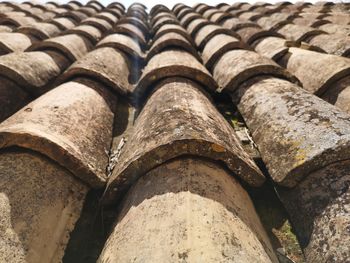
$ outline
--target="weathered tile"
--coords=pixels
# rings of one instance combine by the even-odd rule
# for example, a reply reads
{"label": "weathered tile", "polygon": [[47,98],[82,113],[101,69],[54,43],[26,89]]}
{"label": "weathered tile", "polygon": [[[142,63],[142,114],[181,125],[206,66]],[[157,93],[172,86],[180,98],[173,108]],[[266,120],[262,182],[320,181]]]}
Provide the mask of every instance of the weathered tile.
{"label": "weathered tile", "polygon": [[236,49],[226,52],[218,61],[215,66],[213,70],[213,76],[219,86],[218,91],[220,92],[222,91],[229,92],[233,91],[239,87],[239,85],[243,83],[247,80],[255,76],[262,75],[267,75],[285,78],[293,81],[297,81],[290,73],[281,67],[273,61],[254,52],[253,51]]}
{"label": "weathered tile", "polygon": [[131,93],[133,89],[129,82],[129,78],[130,72],[128,60],[122,51],[109,47],[99,47],[74,63],[62,75],[59,80],[61,83],[75,77],[83,76],[89,78],[96,80],[100,83],[108,87],[112,90],[122,95],[125,95]]}
{"label": "weathered tile", "polygon": [[234,134],[233,130],[223,117],[215,108],[208,98],[202,91],[202,87],[187,79],[178,78],[174,79],[165,79],[163,83],[158,84],[136,121],[133,131],[119,162],[108,184],[106,199],[113,202],[114,196],[119,195],[139,177],[153,168],[171,159],[184,155],[200,156],[215,160],[221,160],[237,175],[249,184],[257,186],[264,182],[264,177],[254,163],[243,150]]}
{"label": "weathered tile", "polygon": [[[118,217],[114,228],[97,262],[104,262],[108,260],[119,261],[144,260],[148,262],[163,261],[178,261],[185,260],[189,262],[194,262],[200,259],[213,262],[227,261],[238,262],[277,262],[268,239],[248,195],[239,182],[220,166],[207,160],[197,159],[193,157],[186,157],[179,159],[173,159],[144,174],[134,185],[121,204],[121,211]],[[137,244],[137,250],[134,249],[133,244]]]}
{"label": "weathered tile", "polygon": [[92,45],[89,40],[82,36],[75,34],[67,34],[69,35],[64,35],[48,39],[44,41],[38,42],[32,45],[27,51],[35,51],[56,50],[63,53],[71,62],[73,62],[82,57],[89,51],[92,49]]}

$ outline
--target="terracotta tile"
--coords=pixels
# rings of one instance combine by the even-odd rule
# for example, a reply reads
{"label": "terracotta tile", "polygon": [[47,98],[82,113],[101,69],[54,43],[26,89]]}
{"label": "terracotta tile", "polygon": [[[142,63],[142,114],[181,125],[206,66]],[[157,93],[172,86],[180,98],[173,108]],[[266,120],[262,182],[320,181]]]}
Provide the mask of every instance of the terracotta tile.
{"label": "terracotta tile", "polygon": [[137,26],[127,23],[129,24],[118,24],[114,29],[114,33],[126,34],[127,35],[131,37],[136,39],[140,45],[143,50],[145,49],[147,44],[145,35],[143,33]]}
{"label": "terracotta tile", "polygon": [[319,29],[315,29],[311,27],[302,26],[290,24],[287,24],[283,26],[276,30],[278,33],[282,35],[289,40],[296,41],[306,41],[317,35],[326,34],[326,32]]}
{"label": "terracotta tile", "polygon": [[213,91],[216,89],[216,84],[211,75],[199,61],[189,53],[183,50],[175,50],[170,50],[164,51],[152,57],[152,58],[145,67],[142,75],[136,89],[137,94],[140,94],[140,96],[144,96],[148,94],[152,88],[152,85],[158,81],[164,78],[171,77],[185,77],[203,84],[203,86]]}
{"label": "terracotta tile", "polygon": [[118,18],[114,15],[109,12],[105,11],[103,12],[102,12],[96,15],[95,17],[98,18],[104,19],[108,22],[113,25],[114,24],[117,22]]}
{"label": "terracotta tile", "polygon": [[218,34],[213,37],[208,41],[203,50],[202,55],[203,61],[205,66],[210,70],[212,69],[219,59],[223,54],[230,50],[237,49],[246,48],[247,46],[242,42],[238,39],[232,36],[227,35],[223,34]]}
{"label": "terracotta tile", "polygon": [[[105,168],[108,161],[108,158],[105,152],[108,151],[112,136],[112,132],[113,114],[105,100],[97,91],[85,85],[74,82],[68,82],[54,89],[31,103],[5,121],[0,124],[1,143],[0,147],[18,146],[39,152],[60,164],[82,180],[94,187],[103,187],[105,180]],[[90,105],[94,105],[93,109]]]}
{"label": "terracotta tile", "polygon": [[289,48],[288,55],[281,59],[283,64],[285,65],[289,72],[295,75],[303,84],[303,88],[318,95],[322,95],[326,90],[330,88],[334,82],[345,76],[350,74],[350,60],[342,57],[305,50],[298,48]]}
{"label": "terracotta tile", "polygon": [[124,54],[117,49],[106,47],[100,47],[90,52],[69,67],[65,73],[60,77],[59,82],[63,83],[64,82],[75,77],[83,76],[95,80],[121,95],[126,95],[132,92],[133,88],[129,82],[129,76],[130,72],[128,60]]}
{"label": "terracotta tile", "polygon": [[320,34],[322,35],[317,35],[312,38],[308,43],[315,46],[320,48],[326,52],[330,54],[331,54],[348,57],[350,56],[350,38],[341,34],[331,34],[333,35],[325,34]]}
{"label": "terracotta tile", "polygon": [[0,62],[2,75],[7,77],[18,83],[23,88],[33,94],[41,94],[45,88],[49,81],[58,76],[61,72],[60,68],[55,61],[51,56],[44,52],[25,52],[21,53],[13,53],[0,57]]}
{"label": "terracotta tile", "polygon": [[39,22],[41,23],[35,23],[31,25],[27,26],[22,26],[18,28],[17,32],[19,32],[23,33],[27,35],[31,35],[37,38],[38,39],[43,40],[52,37],[61,33],[61,31],[59,27],[53,23]]}
{"label": "terracotta tile", "polygon": [[73,62],[82,57],[90,50],[92,49],[92,44],[85,38],[76,34],[69,34],[67,35],[60,36],[48,39],[44,41],[33,44],[28,50],[31,51],[35,51],[42,50],[40,51],[49,50],[56,50],[63,53],[67,58]]}
{"label": "terracotta tile", "polygon": [[142,29],[141,30],[146,38],[148,39],[149,37],[149,28],[148,24],[143,21],[137,17],[125,16],[118,20],[118,23],[123,24],[123,23],[127,24],[131,24],[134,25],[140,29]]}
{"label": "terracotta tile", "polygon": [[102,37],[102,32],[96,27],[92,25],[80,25],[78,26],[66,31],[65,33],[68,34],[74,34],[85,37],[87,39],[93,44],[96,44]]}
{"label": "terracotta tile", "polygon": [[111,24],[105,20],[100,18],[93,17],[89,17],[81,22],[80,25],[89,25],[93,26],[97,28],[103,33],[112,29],[112,24]]}
{"label": "terracotta tile", "polygon": [[66,17],[58,17],[60,18],[55,18],[50,22],[53,23],[55,25],[57,25],[61,30],[65,30],[70,29],[75,27],[77,23],[71,19]]}
{"label": "terracotta tile", "polygon": [[288,43],[287,45],[287,40],[283,38],[277,37],[271,36],[273,37],[268,37],[258,40],[257,43],[254,43],[255,49],[258,53],[275,61],[279,59],[288,52],[289,48]]}
{"label": "terracotta tile", "polygon": [[88,18],[88,16],[82,12],[81,12],[77,10],[73,10],[75,11],[70,11],[63,13],[59,14],[59,17],[64,17],[69,18],[73,20],[77,23],[78,23],[87,18]]}
{"label": "terracotta tile", "polygon": [[241,28],[246,27],[259,27],[260,29],[260,26],[253,22],[247,21],[241,20],[243,19],[235,18],[231,18],[226,20],[222,23],[222,26],[228,29],[235,31]]}
{"label": "terracotta tile", "polygon": [[180,22],[183,27],[187,28],[187,27],[192,21],[196,19],[201,18],[201,16],[197,13],[193,12],[189,12],[180,19],[181,18],[178,18]]}
{"label": "terracotta tile", "polygon": [[31,38],[26,35],[22,33],[15,33],[9,32],[11,33],[0,33],[0,39],[1,55],[6,54],[14,52],[23,51],[32,45],[33,42]]}
{"label": "terracotta tile", "polygon": [[119,196],[129,185],[146,172],[170,159],[183,155],[194,155],[223,161],[239,176],[252,185],[259,185],[264,181],[264,177],[255,165],[242,150],[238,141],[234,134],[232,129],[203,93],[202,88],[188,79],[178,78],[166,80],[157,86],[138,117],[130,139],[127,144],[125,151],[109,182],[105,198],[111,201],[114,196]]}
{"label": "terracotta tile", "polygon": [[183,37],[193,45],[194,45],[193,39],[191,38],[187,32],[181,25],[173,24],[166,24],[162,26],[155,32],[155,33],[152,39],[154,43],[158,38],[159,38],[169,33],[175,33],[180,35]]}
{"label": "terracotta tile", "polygon": [[[335,107],[327,103],[285,80],[269,77],[265,77],[243,85],[238,107],[244,116],[257,143],[262,154],[264,161],[269,167],[270,173],[274,180],[280,184],[291,187],[294,186],[301,180],[322,163],[322,166],[332,163],[336,160],[341,160],[345,150],[344,145],[338,144],[337,140],[348,140],[346,130],[349,129],[349,122],[344,120],[345,114]],[[326,122],[321,123],[310,121],[308,117],[311,112],[331,122],[332,126],[324,125]],[[327,149],[331,149],[332,154],[327,154]],[[334,138],[330,142],[329,137]],[[267,134],[274,134],[272,137]],[[272,139],[274,142],[267,142]],[[290,101],[290,97],[295,98]],[[299,143],[294,143],[296,139]],[[300,117],[295,118],[296,114]],[[316,144],[312,141],[317,140]]]}
{"label": "terracotta tile", "polygon": [[216,11],[216,13],[215,13],[210,17],[210,21],[215,22],[213,23],[221,24],[225,21],[233,17],[232,16],[232,15],[228,13],[220,11]]}
{"label": "terracotta tile", "polygon": [[282,37],[280,34],[272,31],[261,29],[263,28],[255,27],[246,27],[236,30],[237,34],[241,37],[242,41],[250,45],[257,40],[261,38],[263,38],[271,36]]}
{"label": "terracotta tile", "polygon": [[207,25],[211,25],[214,24],[206,19],[202,18],[196,18],[189,23],[187,27],[187,30],[192,37],[194,38],[194,37],[202,27]]}
{"label": "terracotta tile", "polygon": [[274,76],[296,81],[296,79],[287,71],[281,67],[271,60],[260,55],[252,51],[246,50],[241,50],[237,49],[226,52],[218,61],[215,66],[213,70],[213,76],[219,86],[219,91],[228,90],[232,91],[238,88],[240,84],[244,83],[248,79],[261,74],[268,75],[274,75]]}
{"label": "terracotta tile", "polygon": [[143,58],[144,60],[144,55],[137,41],[131,37],[126,35],[115,33],[111,34],[110,34],[101,40],[97,45],[97,47],[111,47],[122,50],[124,52],[142,63]]}

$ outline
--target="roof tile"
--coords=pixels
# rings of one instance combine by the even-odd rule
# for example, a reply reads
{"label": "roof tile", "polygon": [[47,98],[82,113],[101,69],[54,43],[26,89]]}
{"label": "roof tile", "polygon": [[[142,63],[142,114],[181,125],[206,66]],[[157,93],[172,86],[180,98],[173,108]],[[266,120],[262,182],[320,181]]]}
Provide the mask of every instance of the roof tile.
{"label": "roof tile", "polygon": [[104,99],[97,91],[85,85],[75,82],[68,82],[56,88],[34,101],[2,123],[0,126],[1,148],[12,146],[18,146],[39,152],[62,165],[69,170],[75,175],[93,187],[99,187],[103,186],[106,179],[105,174],[105,168],[108,161],[108,158],[105,152],[109,150],[112,134],[113,113]]}
{"label": "roof tile", "polygon": [[117,92],[117,94],[126,95],[132,92],[132,87],[129,83],[128,77],[130,73],[129,69],[128,60],[122,52],[117,49],[106,47],[99,47],[78,60],[67,69],[59,79],[61,83],[73,78],[81,77],[82,76],[93,79]]}
{"label": "roof tile", "polygon": [[35,43],[27,51],[35,51],[56,50],[63,53],[67,58],[73,62],[82,57],[90,50],[92,49],[92,44],[85,38],[76,34],[67,34],[69,35],[64,35],[48,39],[44,41]]}
{"label": "roof tile", "polygon": [[253,185],[259,185],[264,181],[264,177],[255,165],[243,151],[232,129],[203,93],[201,88],[193,82],[186,79],[177,79],[161,82],[148,100],[138,118],[121,160],[108,183],[105,201],[114,200],[119,195],[142,175],[153,168],[169,160],[182,155],[194,155],[222,161],[231,169],[249,183]]}

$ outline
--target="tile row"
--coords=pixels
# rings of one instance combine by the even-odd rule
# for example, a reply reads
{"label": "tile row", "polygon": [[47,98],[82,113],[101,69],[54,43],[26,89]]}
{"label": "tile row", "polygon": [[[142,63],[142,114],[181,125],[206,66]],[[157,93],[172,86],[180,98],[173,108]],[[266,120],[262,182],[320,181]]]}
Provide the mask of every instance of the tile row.
{"label": "tile row", "polygon": [[[349,176],[346,172],[347,168],[346,158],[349,139],[349,115],[339,109],[309,93],[311,85],[320,85],[319,89],[323,88],[323,80],[328,78],[330,85],[325,88],[338,92],[332,84],[345,76],[350,62],[347,58],[315,52],[298,47],[290,47],[283,45],[287,50],[285,57],[286,62],[279,60],[279,64],[286,66],[286,70],[268,57],[262,56],[250,49],[246,40],[248,35],[242,28],[257,26],[244,25],[232,28],[237,20],[220,13],[222,27],[205,18],[205,13],[215,8],[205,8],[202,4],[193,9],[180,4],[174,7],[174,12],[193,38],[203,59],[218,85],[217,91],[228,93],[242,115],[247,125],[273,180],[277,184],[281,198],[290,215],[307,260],[320,262],[335,259],[342,261],[348,256],[349,250],[345,247],[349,240],[345,231],[350,222],[346,218],[346,205],[349,201],[348,196],[349,189],[344,190],[342,183],[349,181]],[[255,40],[264,39],[270,33],[257,30]],[[226,31],[225,22],[236,35]],[[246,44],[237,44],[240,38]],[[326,201],[320,205],[319,199]],[[272,31],[272,38],[277,39]],[[333,233],[329,228],[332,223]],[[334,182],[332,188],[327,187]],[[280,41],[287,42],[282,37]],[[324,63],[328,58],[328,64]],[[332,170],[332,175],[328,174]]]}
{"label": "tile row", "polygon": [[[18,108],[23,107],[12,115],[2,107],[2,114],[12,116],[0,123],[0,131],[1,201],[1,213],[8,230],[0,232],[2,239],[1,258],[12,262],[60,261],[63,257],[70,233],[79,217],[88,191],[92,188],[100,189],[104,187],[107,179],[106,170],[109,160],[109,152],[113,134],[115,111],[120,97],[126,97],[133,91],[133,85],[129,80],[135,62],[135,53],[142,48],[134,37],[137,33],[129,32],[119,32],[119,27],[131,25],[130,20],[136,19],[138,12],[134,12],[136,8],[130,7],[122,18],[115,17],[112,32],[94,46],[88,39],[84,39],[89,45],[89,49],[84,50],[76,39],[83,38],[76,33],[61,36],[67,41],[41,50],[9,54],[0,57],[4,74],[3,78],[9,81],[4,83],[1,98],[5,101],[13,100],[9,107],[16,103]],[[29,96],[22,98],[12,93],[15,89]],[[72,60],[70,54],[80,54]]]}

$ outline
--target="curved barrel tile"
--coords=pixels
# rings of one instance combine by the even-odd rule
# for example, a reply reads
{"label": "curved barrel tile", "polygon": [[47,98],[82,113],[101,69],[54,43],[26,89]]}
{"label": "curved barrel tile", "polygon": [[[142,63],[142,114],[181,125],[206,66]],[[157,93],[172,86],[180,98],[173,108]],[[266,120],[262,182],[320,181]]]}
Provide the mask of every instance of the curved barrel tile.
{"label": "curved barrel tile", "polygon": [[148,94],[153,88],[152,86],[158,81],[165,78],[172,77],[185,77],[193,80],[200,83],[210,91],[214,91],[217,85],[210,74],[202,64],[194,57],[189,53],[185,51],[181,50],[168,50],[156,55],[150,60],[145,68],[135,91],[141,96],[139,97],[148,96]]}
{"label": "curved barrel tile", "polygon": [[303,88],[314,94],[321,96],[327,90],[332,88],[333,83],[342,78],[350,74],[350,59],[332,55],[315,52],[298,48],[289,48],[288,54],[279,61],[286,66],[286,69],[297,77],[301,81]]}
{"label": "curved barrel tile", "polygon": [[196,12],[201,14],[202,16],[204,13],[204,12],[212,8],[211,6],[204,4],[200,4],[200,5],[194,8]]}
{"label": "curved barrel tile", "polygon": [[64,67],[64,65],[58,65],[53,57],[48,54],[44,52],[22,52],[18,53],[13,53],[6,55],[0,57],[0,74],[7,78],[8,78],[15,82],[28,92],[32,94],[37,95],[41,94],[46,91],[46,86],[52,79],[56,77],[62,72],[61,67]]}
{"label": "curved barrel tile", "polygon": [[188,7],[184,4],[182,3],[178,3],[174,5],[172,10],[175,15],[179,15],[177,14],[183,9]]}
{"label": "curved barrel tile", "polygon": [[194,39],[197,46],[202,51],[204,47],[212,37],[219,34],[223,34],[235,37],[235,38],[240,39],[240,36],[233,31],[216,25],[206,25],[202,27],[202,28],[198,30]]}
{"label": "curved barrel tile", "polygon": [[249,20],[254,21],[262,17],[264,15],[262,14],[261,13],[252,11],[253,12],[246,12],[239,15],[239,18],[243,20]]}
{"label": "curved barrel tile", "polygon": [[168,24],[172,24],[179,25],[179,23],[175,17],[162,17],[160,18],[154,23],[152,28],[153,32],[157,32],[158,29],[164,25]]}
{"label": "curved barrel tile", "polygon": [[347,186],[350,181],[349,168],[350,119],[348,115],[330,104],[303,90],[299,87],[283,80],[269,77],[270,78],[258,78],[244,84],[233,98],[238,99],[238,107],[248,126],[273,180],[279,184],[291,188],[278,187],[277,191],[290,216],[300,243],[304,251],[307,260],[311,262],[327,262],[337,258],[342,262],[349,256],[348,244],[349,240],[346,229],[349,225],[349,213],[346,207],[349,200],[349,190]]}
{"label": "curved barrel tile", "polygon": [[181,35],[176,33],[168,33],[160,37],[155,41],[154,42],[147,55],[147,60],[149,61],[154,55],[158,54],[166,49],[172,48],[173,49],[181,49],[186,51],[193,55],[199,61],[201,61],[201,59],[197,52],[197,51],[188,40]]}
{"label": "curved barrel tile", "polygon": [[65,32],[67,34],[74,34],[82,36],[89,40],[90,42],[94,44],[98,42],[101,38],[102,36],[102,32],[97,27],[90,25],[81,25],[79,26],[78,26]]}
{"label": "curved barrel tile", "polygon": [[107,7],[108,8],[117,8],[121,10],[123,12],[125,11],[125,7],[122,3],[118,2],[114,2],[110,3]]}
{"label": "curved barrel tile", "polygon": [[82,7],[78,9],[78,11],[83,13],[89,17],[90,16],[92,16],[97,13],[97,10],[95,8],[86,6],[84,7]]}
{"label": "curved barrel tile", "polygon": [[63,17],[68,18],[73,20],[77,23],[79,23],[85,19],[89,17],[84,13],[76,10],[73,11],[69,11],[64,13],[59,14],[58,17]]}
{"label": "curved barrel tile", "polygon": [[138,18],[134,17],[122,17],[118,22],[118,23],[123,24],[123,23],[128,24],[132,24],[136,26],[137,28],[141,29],[141,30],[146,38],[148,38],[149,33],[149,29],[147,24],[145,22]]}
{"label": "curved barrel tile", "polygon": [[94,17],[90,17],[81,22],[80,25],[89,25],[93,26],[97,28],[103,32],[104,32],[108,31],[112,29],[112,25],[110,23],[103,19]]}
{"label": "curved barrel tile", "polygon": [[140,29],[136,26],[132,24],[118,24],[114,29],[114,33],[116,33],[125,34],[131,37],[136,39],[140,45],[143,50],[146,48],[147,44],[146,38],[141,29]]}
{"label": "curved barrel tile", "polygon": [[299,241],[304,251],[306,259],[310,262],[346,262],[350,254],[349,247],[350,237],[347,231],[350,224],[350,219],[348,207],[350,202],[350,195],[348,186],[350,182],[350,176],[348,168],[350,164],[349,160],[344,160],[321,168],[314,171],[308,175],[307,179],[300,182],[298,186],[292,189],[278,189],[278,193],[282,201],[288,210],[290,216]]}
{"label": "curved barrel tile", "polygon": [[148,19],[147,13],[143,10],[142,11],[139,9],[128,9],[128,10],[126,14],[126,15],[131,17],[135,17],[139,19],[145,23],[147,23]]}
{"label": "curved barrel tile", "polygon": [[203,12],[202,16],[207,19],[210,20],[210,19],[214,14],[218,12],[219,11],[215,8],[210,8],[212,9],[208,9],[204,12]]}
{"label": "curved barrel tile", "polygon": [[4,24],[11,25],[18,27],[22,26],[29,25],[33,24],[37,22],[37,20],[31,17],[25,16],[15,15],[6,15],[6,17],[0,17],[0,24]]}
{"label": "curved barrel tile", "polygon": [[1,238],[1,259],[8,259],[12,262],[48,262],[52,261],[60,262],[63,258],[70,234],[73,230],[76,222],[79,218],[89,188],[67,170],[48,158],[35,152],[19,149],[10,151],[1,151],[0,156],[0,174],[2,182],[0,188],[0,218],[2,225],[0,232]]}
{"label": "curved barrel tile", "polygon": [[243,116],[273,180],[277,183],[284,186],[293,187],[310,173],[329,164],[339,161],[349,159],[350,127],[350,120],[349,116],[332,105],[320,99],[288,81],[271,77],[256,79],[241,86],[234,98],[239,99],[238,108]]}
{"label": "curved barrel tile", "polygon": [[98,43],[96,47],[112,47],[121,50],[132,57],[133,57],[143,64],[143,61],[144,55],[142,51],[138,42],[129,36],[121,34],[116,33],[108,35],[104,38]]}
{"label": "curved barrel tile", "polygon": [[35,151],[40,153],[57,162],[86,183],[96,188],[102,187],[105,183],[106,177],[105,173],[108,160],[106,153],[109,149],[112,137],[113,114],[108,103],[105,100],[97,91],[83,84],[76,82],[68,82],[52,90],[35,100],[0,124],[0,147],[4,148],[16,146]]}
{"label": "curved barrel tile", "polygon": [[32,45],[33,41],[30,37],[22,33],[16,33],[10,32],[12,33],[0,33],[0,55],[8,54],[9,53],[23,51]]}
{"label": "curved barrel tile", "polygon": [[194,41],[193,40],[189,35],[185,29],[180,25],[174,24],[165,24],[156,31],[154,36],[153,37],[152,41],[154,42],[159,38],[164,35],[170,33],[175,33],[179,34],[183,37],[187,39],[192,45],[194,45]]}
{"label": "curved barrel tile", "polygon": [[228,35],[222,34],[218,34],[213,37],[208,41],[203,50],[202,55],[203,61],[206,67],[210,70],[212,69],[212,68],[220,57],[225,53],[230,50],[237,49],[242,49],[246,48],[246,45],[236,38]]}
{"label": "curved barrel tile", "polygon": [[350,102],[349,104],[350,98],[350,75],[346,76],[333,83],[331,87],[322,94],[321,98],[334,105],[341,109],[345,112],[350,113]]}
{"label": "curved barrel tile", "polygon": [[283,19],[273,19],[272,17],[264,16],[266,17],[262,17],[256,21],[257,24],[263,28],[267,30],[275,31],[287,24],[291,24],[291,21],[290,21]]}
{"label": "curved barrel tile", "polygon": [[176,15],[179,20],[183,20],[182,19],[189,14],[194,12],[193,9],[192,9],[188,7],[184,7],[186,8],[181,9]]}
{"label": "curved barrel tile", "polygon": [[[160,22],[162,23],[159,25],[160,27],[163,22],[164,21],[166,25],[166,21],[168,19],[177,21],[176,20],[176,16],[168,11],[164,11],[159,13],[158,13],[150,18],[150,23],[152,27],[158,26],[156,25]],[[165,18],[166,20],[162,20]]]}
{"label": "curved barrel tile", "polygon": [[193,38],[195,38],[196,35],[201,28],[207,25],[212,25],[214,24],[206,19],[202,18],[197,18],[193,20],[188,24],[188,25],[186,29]]}
{"label": "curved barrel tile", "polygon": [[341,34],[347,36],[349,36],[350,34],[350,26],[348,25],[341,25],[329,23],[327,23],[320,26],[318,26],[318,29],[322,30],[330,34]]}
{"label": "curved barrel tile", "polygon": [[184,155],[203,157],[224,162],[229,169],[248,183],[255,186],[263,184],[264,177],[254,163],[243,150],[231,127],[216,109],[202,91],[200,86],[187,79],[167,79],[158,85],[156,89],[149,99],[138,117],[125,149],[118,164],[109,180],[105,196],[105,202],[116,201],[114,197],[117,197],[141,176],[150,170],[171,159]]}
{"label": "curved barrel tile", "polygon": [[64,17],[57,17],[59,18],[55,18],[49,22],[57,26],[62,30],[67,30],[75,27],[76,26],[76,22],[71,19]]}
{"label": "curved barrel tile", "polygon": [[97,11],[100,11],[105,8],[99,1],[89,1],[88,3],[87,1],[87,6],[92,7]]}
{"label": "curved barrel tile", "polygon": [[315,36],[310,40],[307,42],[312,45],[320,48],[326,52],[330,54],[347,57],[350,57],[350,38],[349,36],[345,36],[341,34],[323,34]]}
{"label": "curved barrel tile", "polygon": [[271,59],[261,56],[253,51],[236,49],[226,52],[218,61],[215,66],[213,70],[213,76],[219,86],[217,91],[220,92],[224,90],[226,92],[231,92],[238,88],[240,84],[255,76],[262,75],[270,75],[287,79],[296,82],[297,80],[288,72],[273,61]]}
{"label": "curved barrel tile", "polygon": [[27,51],[35,51],[56,50],[62,53],[72,62],[73,62],[84,56],[88,51],[92,49],[92,44],[87,40],[83,37],[76,34],[69,34],[52,38],[33,44]]}
{"label": "curved barrel tile", "polygon": [[[326,20],[315,19],[311,17],[295,17],[297,18],[293,19],[293,24],[300,25],[298,26],[316,27],[316,28],[324,24],[332,23],[330,21]],[[323,30],[322,28],[321,30]],[[326,31],[325,29],[324,31]]]}
{"label": "curved barrel tile", "polygon": [[191,12],[187,14],[180,19],[178,16],[178,20],[179,19],[182,26],[186,28],[187,28],[190,23],[194,20],[200,18],[202,18],[199,14],[194,12]]}
{"label": "curved barrel tile", "polygon": [[170,9],[165,6],[161,4],[157,4],[159,5],[155,5],[154,8],[153,6],[149,13],[152,16],[156,15],[157,13],[165,11],[166,12],[170,12]]}
{"label": "curved barrel tile", "polygon": [[334,24],[345,25],[349,25],[350,23],[350,19],[347,13],[335,13],[334,15],[330,15],[326,16],[326,19],[330,21]]}
{"label": "curved barrel tile", "polygon": [[[187,262],[195,262],[199,259],[208,259],[212,262],[252,262],[257,261],[263,263],[279,262],[274,255],[269,241],[248,194],[236,179],[219,165],[210,161],[198,159],[193,157],[172,160],[159,166],[145,174],[136,182],[121,204],[121,211],[116,219],[116,223],[97,262],[126,262],[142,260],[149,262],[160,262],[178,261],[185,257]],[[158,247],[161,253],[154,253],[153,247]],[[137,244],[137,250],[134,249],[133,244]]]}
{"label": "curved barrel tile", "polygon": [[102,12],[101,12],[94,16],[96,18],[104,19],[104,20],[108,22],[112,25],[114,25],[118,20],[118,18],[114,15],[106,11]]}
{"label": "curved barrel tile", "polygon": [[116,7],[113,7],[115,8],[108,8],[103,10],[104,12],[108,12],[114,15],[117,19],[121,18],[124,14],[124,10],[123,12],[120,8]]}
{"label": "curved barrel tile", "polygon": [[289,42],[285,39],[277,37],[271,36],[272,37],[267,37],[254,43],[253,44],[254,47],[256,52],[275,61],[279,60],[282,57],[287,53],[289,49],[289,45],[293,43]]}
{"label": "curved barrel tile", "polygon": [[113,90],[120,94],[125,95],[131,93],[133,88],[130,84],[128,79],[130,73],[129,69],[128,60],[124,54],[118,50],[113,48],[107,47],[100,47],[93,51],[88,53],[87,55],[80,59],[76,62],[57,80],[61,83],[70,79],[82,76],[97,80],[109,87]]}
{"label": "curved barrel tile", "polygon": [[258,25],[252,22],[248,21],[244,21],[240,19],[236,18],[231,18],[223,22],[222,26],[228,29],[235,30],[233,31],[246,27],[259,27]]}
{"label": "curved barrel tile", "polygon": [[306,41],[311,38],[318,35],[325,34],[327,33],[321,30],[308,27],[300,26],[292,24],[287,24],[278,29],[277,32],[285,37],[290,40],[297,41]]}
{"label": "curved barrel tile", "polygon": [[281,37],[281,35],[275,32],[270,31],[257,27],[245,27],[236,31],[236,32],[244,42],[250,45],[255,41],[261,38],[265,38],[270,36]]}
{"label": "curved barrel tile", "polygon": [[61,33],[61,31],[58,26],[52,23],[48,23],[43,22],[39,23],[36,23],[29,26],[23,26],[19,28],[18,28],[17,32],[23,33],[29,35],[30,35],[39,39],[42,40],[52,37]]}
{"label": "curved barrel tile", "polygon": [[220,24],[225,23],[223,22],[229,19],[232,18],[232,15],[228,13],[220,11],[217,11],[216,13],[211,16],[210,21],[211,21],[217,24]]}

